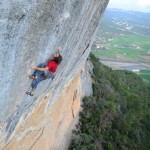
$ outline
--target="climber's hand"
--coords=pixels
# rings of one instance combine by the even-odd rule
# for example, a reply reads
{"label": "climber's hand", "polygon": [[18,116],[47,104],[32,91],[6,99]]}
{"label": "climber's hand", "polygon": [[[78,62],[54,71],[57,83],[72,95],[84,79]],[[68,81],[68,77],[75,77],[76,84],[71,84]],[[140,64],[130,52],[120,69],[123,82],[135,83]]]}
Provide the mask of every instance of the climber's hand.
{"label": "climber's hand", "polygon": [[31,68],[36,70],[37,68],[37,66],[31,66],[33,67]]}
{"label": "climber's hand", "polygon": [[61,49],[59,46],[58,51],[59,55],[60,55],[62,50]]}

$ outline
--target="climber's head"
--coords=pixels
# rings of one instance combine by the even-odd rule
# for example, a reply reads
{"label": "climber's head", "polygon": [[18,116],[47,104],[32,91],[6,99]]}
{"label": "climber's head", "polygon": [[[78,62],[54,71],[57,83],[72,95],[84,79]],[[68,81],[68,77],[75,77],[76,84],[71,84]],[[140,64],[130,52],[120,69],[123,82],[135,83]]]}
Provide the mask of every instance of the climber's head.
{"label": "climber's head", "polygon": [[54,56],[55,57],[59,57],[60,54],[59,53],[55,53]]}
{"label": "climber's head", "polygon": [[53,60],[58,64],[60,64],[62,60],[62,56],[58,53],[57,52],[54,56],[54,59]]}

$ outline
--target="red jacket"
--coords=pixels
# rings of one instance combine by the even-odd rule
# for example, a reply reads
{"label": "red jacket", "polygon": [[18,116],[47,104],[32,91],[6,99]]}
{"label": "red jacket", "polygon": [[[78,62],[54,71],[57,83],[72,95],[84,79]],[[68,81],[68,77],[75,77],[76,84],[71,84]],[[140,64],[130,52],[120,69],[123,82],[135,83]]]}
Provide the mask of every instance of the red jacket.
{"label": "red jacket", "polygon": [[47,64],[46,66],[50,72],[54,73],[55,71],[56,73],[56,70],[58,66],[58,65],[54,60],[50,60]]}

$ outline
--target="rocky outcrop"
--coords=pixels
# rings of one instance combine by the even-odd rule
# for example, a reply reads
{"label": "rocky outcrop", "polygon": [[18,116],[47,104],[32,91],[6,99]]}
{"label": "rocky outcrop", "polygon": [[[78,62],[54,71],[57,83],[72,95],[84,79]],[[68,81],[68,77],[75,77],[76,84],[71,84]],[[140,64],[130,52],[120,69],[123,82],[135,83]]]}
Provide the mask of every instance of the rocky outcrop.
{"label": "rocky outcrop", "polygon": [[81,92],[80,75],[79,72],[75,77],[74,79],[70,80],[70,81],[64,88],[60,93],[56,100],[56,101],[52,106],[50,111],[47,110],[48,108],[49,99],[51,98],[52,94],[51,92],[48,92],[46,96],[37,104],[36,105],[28,115],[28,117],[24,118],[22,118],[19,122],[10,138],[11,139],[5,147],[4,145],[4,149],[9,149],[13,150],[22,149],[41,149],[39,150],[46,149],[61,149],[63,145],[64,144],[60,141],[64,140],[64,143],[66,143],[64,138],[68,137],[65,137],[65,133],[69,127],[73,119],[76,115],[80,107],[80,96]]}
{"label": "rocky outcrop", "polygon": [[[62,144],[61,142],[73,119],[76,115],[79,109],[80,103],[80,98],[83,96],[81,88],[84,82],[80,80],[80,72],[85,63],[85,61],[88,56],[100,18],[109,0],[56,0],[32,0],[30,1],[26,0],[21,1],[13,0],[13,1],[5,0],[0,3],[0,57],[0,106],[0,149],[57,149],[61,149]],[[32,65],[37,65],[40,63],[46,62],[49,58],[55,52],[58,47],[62,48],[63,61],[57,71],[55,79],[52,81],[47,79],[40,84],[36,91],[35,96],[31,97],[26,95],[25,93],[30,87],[31,81],[27,76],[33,72],[31,68]],[[88,87],[85,91],[89,91]]]}

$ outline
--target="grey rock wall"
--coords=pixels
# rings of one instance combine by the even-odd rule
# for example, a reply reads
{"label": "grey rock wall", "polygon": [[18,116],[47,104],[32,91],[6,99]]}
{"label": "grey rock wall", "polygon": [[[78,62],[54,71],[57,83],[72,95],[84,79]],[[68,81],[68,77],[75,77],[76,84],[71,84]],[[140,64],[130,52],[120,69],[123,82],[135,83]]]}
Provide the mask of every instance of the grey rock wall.
{"label": "grey rock wall", "polygon": [[[77,72],[84,64],[86,59],[88,56],[100,18],[102,15],[109,0],[0,0],[0,111],[0,124],[6,124],[6,131],[8,132],[8,136],[12,133],[17,123],[22,116],[26,116],[34,106],[38,102],[40,98],[45,96],[47,92],[51,90],[53,94],[53,98],[49,100],[49,105],[48,109],[50,109],[59,93],[64,86]],[[36,91],[35,96],[31,97],[26,95],[25,92],[30,89],[31,80],[27,76],[33,72],[31,68],[32,65],[37,65],[40,63],[46,62],[56,51],[58,47],[62,48],[63,61],[57,71],[55,79],[53,81],[49,80],[43,81],[38,87]]]}

